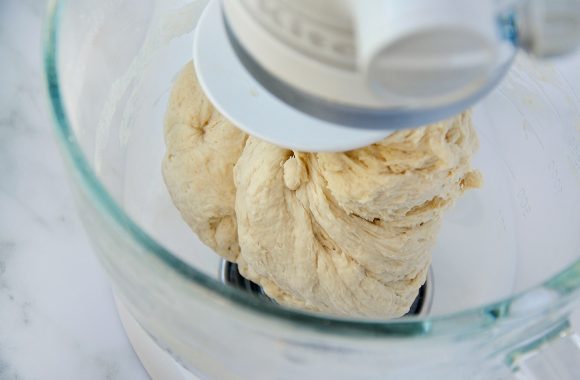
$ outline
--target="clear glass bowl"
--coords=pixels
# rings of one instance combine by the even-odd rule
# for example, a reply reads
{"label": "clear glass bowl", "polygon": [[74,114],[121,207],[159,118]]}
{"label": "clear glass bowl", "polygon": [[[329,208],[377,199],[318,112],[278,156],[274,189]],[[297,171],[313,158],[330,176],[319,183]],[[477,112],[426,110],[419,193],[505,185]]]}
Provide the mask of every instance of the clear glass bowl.
{"label": "clear glass bowl", "polygon": [[447,216],[433,255],[434,297],[431,315],[387,321],[341,319],[280,307],[221,283],[218,276],[219,258],[193,235],[172,205],[162,180],[160,167],[164,151],[162,124],[169,92],[177,72],[191,57],[192,32],[205,1],[116,0],[112,1],[66,0],[50,2],[45,38],[45,70],[57,133],[68,167],[80,213],[97,254],[123,304],[155,341],[188,369],[199,376],[219,379],[280,378],[384,379],[417,378],[445,379],[492,378],[527,368],[521,360],[558,337],[569,337],[568,315],[580,297],[580,55],[541,65],[521,54],[504,83],[474,109],[474,119],[482,145],[473,165],[484,173],[485,187],[467,194]]}

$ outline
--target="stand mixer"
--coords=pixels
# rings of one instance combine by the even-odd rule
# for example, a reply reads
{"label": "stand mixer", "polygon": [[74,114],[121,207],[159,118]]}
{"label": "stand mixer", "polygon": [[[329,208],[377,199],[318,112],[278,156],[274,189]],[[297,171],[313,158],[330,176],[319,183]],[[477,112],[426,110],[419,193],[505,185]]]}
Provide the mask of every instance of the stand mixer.
{"label": "stand mixer", "polygon": [[[540,59],[572,52],[579,40],[579,1],[371,1],[293,0],[155,1],[121,0],[114,2],[51,1],[45,49],[46,75],[59,138],[68,163],[80,211],[98,256],[113,284],[122,321],[139,357],[154,379],[326,378],[331,379],[448,379],[579,378],[577,339],[567,319],[580,302],[580,197],[580,81],[577,55],[545,65],[516,51],[524,49]],[[341,151],[371,144],[399,129],[417,127],[474,107],[474,123],[481,138],[481,150],[473,165],[485,174],[486,186],[461,200],[446,219],[433,255],[433,273],[423,291],[427,306],[415,315],[387,322],[326,317],[280,307],[264,297],[190,233],[170,202],[158,168],[164,149],[160,133],[169,87],[178,69],[193,56],[195,67],[204,91],[218,110],[246,132],[282,146],[305,151]]]}
{"label": "stand mixer", "polygon": [[229,0],[211,3],[200,20],[195,37],[193,53],[198,78],[206,94],[218,110],[246,132],[277,145],[300,151],[342,151],[363,147],[386,137],[393,130],[423,126],[457,114],[474,104],[494,88],[510,68],[517,49],[521,46],[539,57],[571,52],[580,43],[580,3],[576,1],[477,1],[376,1],[372,0],[294,1]]}

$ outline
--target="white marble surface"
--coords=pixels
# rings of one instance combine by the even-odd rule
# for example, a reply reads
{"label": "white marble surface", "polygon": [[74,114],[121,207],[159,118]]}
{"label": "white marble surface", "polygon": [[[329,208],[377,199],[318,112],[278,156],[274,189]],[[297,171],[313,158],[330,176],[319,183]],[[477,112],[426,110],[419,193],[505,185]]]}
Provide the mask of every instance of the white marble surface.
{"label": "white marble surface", "polygon": [[107,280],[90,249],[85,233],[77,218],[63,167],[52,132],[41,67],[41,41],[42,21],[46,5],[44,0],[0,0],[0,379],[30,380],[35,379],[148,379],[121,328]]}

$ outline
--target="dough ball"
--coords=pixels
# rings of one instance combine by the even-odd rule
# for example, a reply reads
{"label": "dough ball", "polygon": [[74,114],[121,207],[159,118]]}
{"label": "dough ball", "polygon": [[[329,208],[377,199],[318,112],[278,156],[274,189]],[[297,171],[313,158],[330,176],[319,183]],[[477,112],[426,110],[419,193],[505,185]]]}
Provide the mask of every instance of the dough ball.
{"label": "dough ball", "polygon": [[242,275],[262,286],[267,294],[282,304],[337,315],[383,318],[400,317],[408,311],[426,277],[431,260],[430,252],[435,242],[443,214],[466,189],[480,186],[480,173],[471,170],[470,160],[479,145],[469,112],[427,127],[395,132],[382,141],[364,148],[342,153],[306,153],[287,150],[246,135],[238,130],[213,108],[200,89],[190,63],[180,75],[173,90],[167,114],[165,131],[167,150],[163,165],[164,178],[173,200],[185,220],[202,241],[228,260],[237,262]]}

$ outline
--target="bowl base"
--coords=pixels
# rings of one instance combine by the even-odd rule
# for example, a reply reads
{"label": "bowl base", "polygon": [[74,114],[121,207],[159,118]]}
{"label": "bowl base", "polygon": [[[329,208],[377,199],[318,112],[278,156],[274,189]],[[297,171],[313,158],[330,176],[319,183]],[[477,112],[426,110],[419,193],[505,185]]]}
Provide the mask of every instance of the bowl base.
{"label": "bowl base", "polygon": [[113,291],[116,306],[122,325],[133,348],[143,366],[152,380],[200,380],[181,365],[170,355],[159,346],[153,340],[139,324],[130,313]]}

